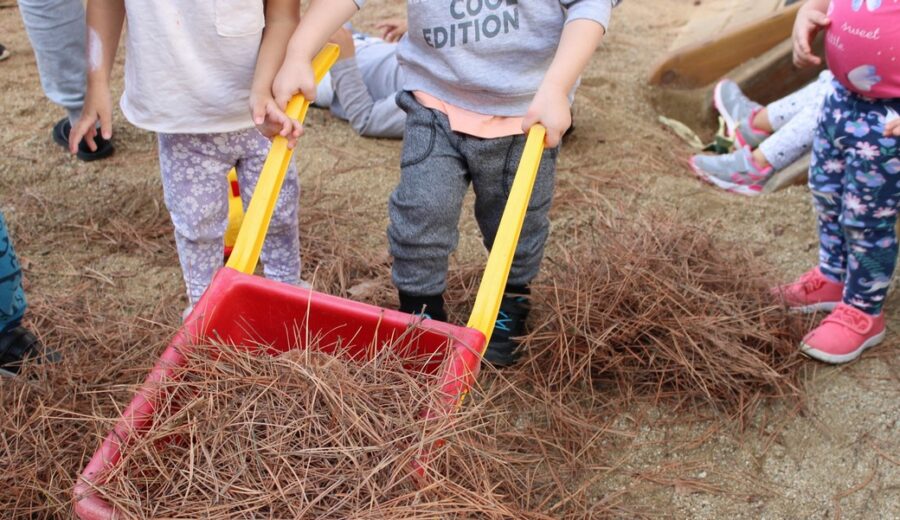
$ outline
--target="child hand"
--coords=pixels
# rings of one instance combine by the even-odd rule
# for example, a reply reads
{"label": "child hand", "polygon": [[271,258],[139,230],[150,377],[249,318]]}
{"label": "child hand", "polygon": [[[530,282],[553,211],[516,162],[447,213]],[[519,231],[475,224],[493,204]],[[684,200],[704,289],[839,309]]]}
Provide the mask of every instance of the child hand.
{"label": "child hand", "polygon": [[884,137],[900,137],[900,117],[889,120],[886,124],[884,132]]}
{"label": "child hand", "polygon": [[69,151],[74,154],[78,152],[79,145],[83,138],[92,152],[96,151],[98,147],[94,139],[97,134],[97,122],[100,121],[100,132],[103,138],[107,140],[112,139],[112,106],[111,95],[108,87],[100,87],[96,88],[89,88],[86,97],[81,116],[77,123],[71,128],[69,136]]}
{"label": "child hand", "polygon": [[294,149],[298,139],[303,133],[302,125],[296,120],[290,118],[279,108],[271,94],[260,94],[252,93],[250,101],[250,107],[253,121],[259,131],[269,139],[273,139],[276,135],[280,135],[288,140],[288,148]]}
{"label": "child hand", "polygon": [[313,102],[317,95],[314,73],[310,62],[298,61],[286,61],[275,77],[272,88],[272,92],[278,109],[283,112],[293,96],[299,93],[303,95],[308,101]]}
{"label": "child hand", "polygon": [[343,60],[351,58],[355,56],[355,45],[352,33],[347,29],[343,27],[339,29],[330,37],[329,42],[338,45],[340,49],[340,53],[339,60]]}
{"label": "child hand", "polygon": [[402,18],[392,18],[390,19],[386,19],[376,24],[376,28],[382,32],[382,38],[387,42],[394,43],[400,40],[408,31],[408,27],[406,19]]}
{"label": "child hand", "polygon": [[558,146],[564,133],[568,130],[572,123],[571,110],[567,93],[555,88],[542,86],[535,96],[527,112],[523,122],[523,130],[527,133],[535,124],[542,124],[546,129],[545,145],[549,148],[554,148]]}
{"label": "child hand", "polygon": [[822,59],[814,54],[811,47],[813,38],[822,30],[828,27],[831,22],[824,12],[812,8],[808,5],[800,9],[794,24],[792,39],[793,41],[793,60],[796,67],[801,68],[821,65]]}

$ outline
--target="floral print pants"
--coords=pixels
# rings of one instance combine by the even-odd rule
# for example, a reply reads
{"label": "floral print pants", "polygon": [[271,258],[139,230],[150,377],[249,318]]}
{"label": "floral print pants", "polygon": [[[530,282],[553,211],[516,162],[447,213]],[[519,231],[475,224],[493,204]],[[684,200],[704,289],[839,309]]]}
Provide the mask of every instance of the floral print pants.
{"label": "floral print pants", "polygon": [[900,150],[897,139],[883,137],[885,122],[899,115],[900,99],[867,99],[852,93],[836,82],[834,92],[826,99],[814,142],[809,182],[818,219],[820,246],[820,269],[826,276],[845,283],[844,302],[872,315],[880,314],[893,275],[898,253],[897,233],[895,228],[900,200]]}
{"label": "floral print pants", "polygon": [[18,326],[26,309],[26,302],[22,285],[22,275],[21,268],[15,253],[2,212],[0,212],[0,333]]}
{"label": "floral print pants", "polygon": [[[234,132],[214,134],[159,134],[159,155],[165,203],[170,213],[174,228],[177,248],[191,306],[197,303],[217,270],[223,265],[224,239],[228,216],[228,187],[227,174],[232,167],[236,168],[244,208],[248,205],[269,150],[270,143],[254,128]],[[300,252],[298,224],[299,184],[296,168],[292,164],[289,168],[273,214],[261,255],[265,277],[296,285],[300,279]]]}

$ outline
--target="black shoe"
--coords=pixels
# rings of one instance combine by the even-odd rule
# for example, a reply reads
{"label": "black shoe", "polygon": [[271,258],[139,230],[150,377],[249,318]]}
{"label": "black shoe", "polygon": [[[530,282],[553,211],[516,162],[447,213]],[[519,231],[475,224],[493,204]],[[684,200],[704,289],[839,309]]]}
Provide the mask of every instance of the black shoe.
{"label": "black shoe", "polygon": [[526,324],[530,309],[530,303],[529,292],[527,288],[519,288],[515,290],[508,289],[502,300],[493,332],[484,356],[485,361],[497,367],[507,367],[516,364],[520,358],[519,343],[515,338],[524,337],[526,330]]}
{"label": "black shoe", "polygon": [[[79,144],[76,156],[81,160],[87,162],[104,159],[110,157],[114,152],[114,148],[111,141],[105,139],[98,134],[93,138],[97,147],[97,151],[91,151],[87,143],[83,138]],[[69,136],[71,129],[71,124],[67,117],[59,121],[54,127],[52,133],[53,140],[67,151],[69,150]]]}
{"label": "black shoe", "polygon": [[36,337],[26,328],[19,326],[0,333],[0,373],[11,376],[17,376],[23,360],[33,360],[38,362],[55,363],[61,361],[61,355],[57,351],[44,347]]}
{"label": "black shoe", "polygon": [[3,61],[10,57],[10,53],[8,49],[0,43],[0,61]]}
{"label": "black shoe", "polygon": [[421,316],[425,318],[440,321],[447,322],[448,318],[444,306],[444,301],[443,294],[428,296],[415,296],[399,291],[400,308],[400,312]]}

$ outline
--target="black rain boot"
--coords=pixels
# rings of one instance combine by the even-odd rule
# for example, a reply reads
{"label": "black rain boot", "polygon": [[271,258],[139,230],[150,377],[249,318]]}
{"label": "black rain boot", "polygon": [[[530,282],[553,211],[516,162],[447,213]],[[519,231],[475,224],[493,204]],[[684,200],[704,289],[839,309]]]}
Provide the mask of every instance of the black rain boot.
{"label": "black rain boot", "polygon": [[14,376],[18,375],[22,362],[28,359],[32,359],[38,362],[56,363],[61,361],[61,355],[57,351],[44,347],[36,337],[27,328],[20,326],[6,328],[0,335],[0,374]]}
{"label": "black rain boot", "polygon": [[444,306],[444,301],[443,294],[428,296],[416,296],[400,291],[399,294],[400,305],[399,310],[402,312],[415,315],[420,315],[428,319],[432,319],[438,321],[447,322],[447,315]]}
{"label": "black rain boot", "polygon": [[497,367],[507,367],[516,364],[520,357],[519,342],[515,339],[525,335],[527,319],[530,311],[530,290],[528,286],[512,286],[508,285],[502,300],[492,335],[484,356],[485,361]]}

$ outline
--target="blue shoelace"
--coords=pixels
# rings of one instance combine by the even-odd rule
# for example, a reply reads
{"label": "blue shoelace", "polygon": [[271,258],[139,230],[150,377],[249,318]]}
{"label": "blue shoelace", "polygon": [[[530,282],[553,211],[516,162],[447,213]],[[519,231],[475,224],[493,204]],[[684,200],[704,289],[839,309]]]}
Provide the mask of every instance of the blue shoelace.
{"label": "blue shoelace", "polygon": [[498,314],[495,324],[495,329],[506,332],[510,332],[511,330],[509,326],[511,319],[509,315],[504,311],[500,310]]}

